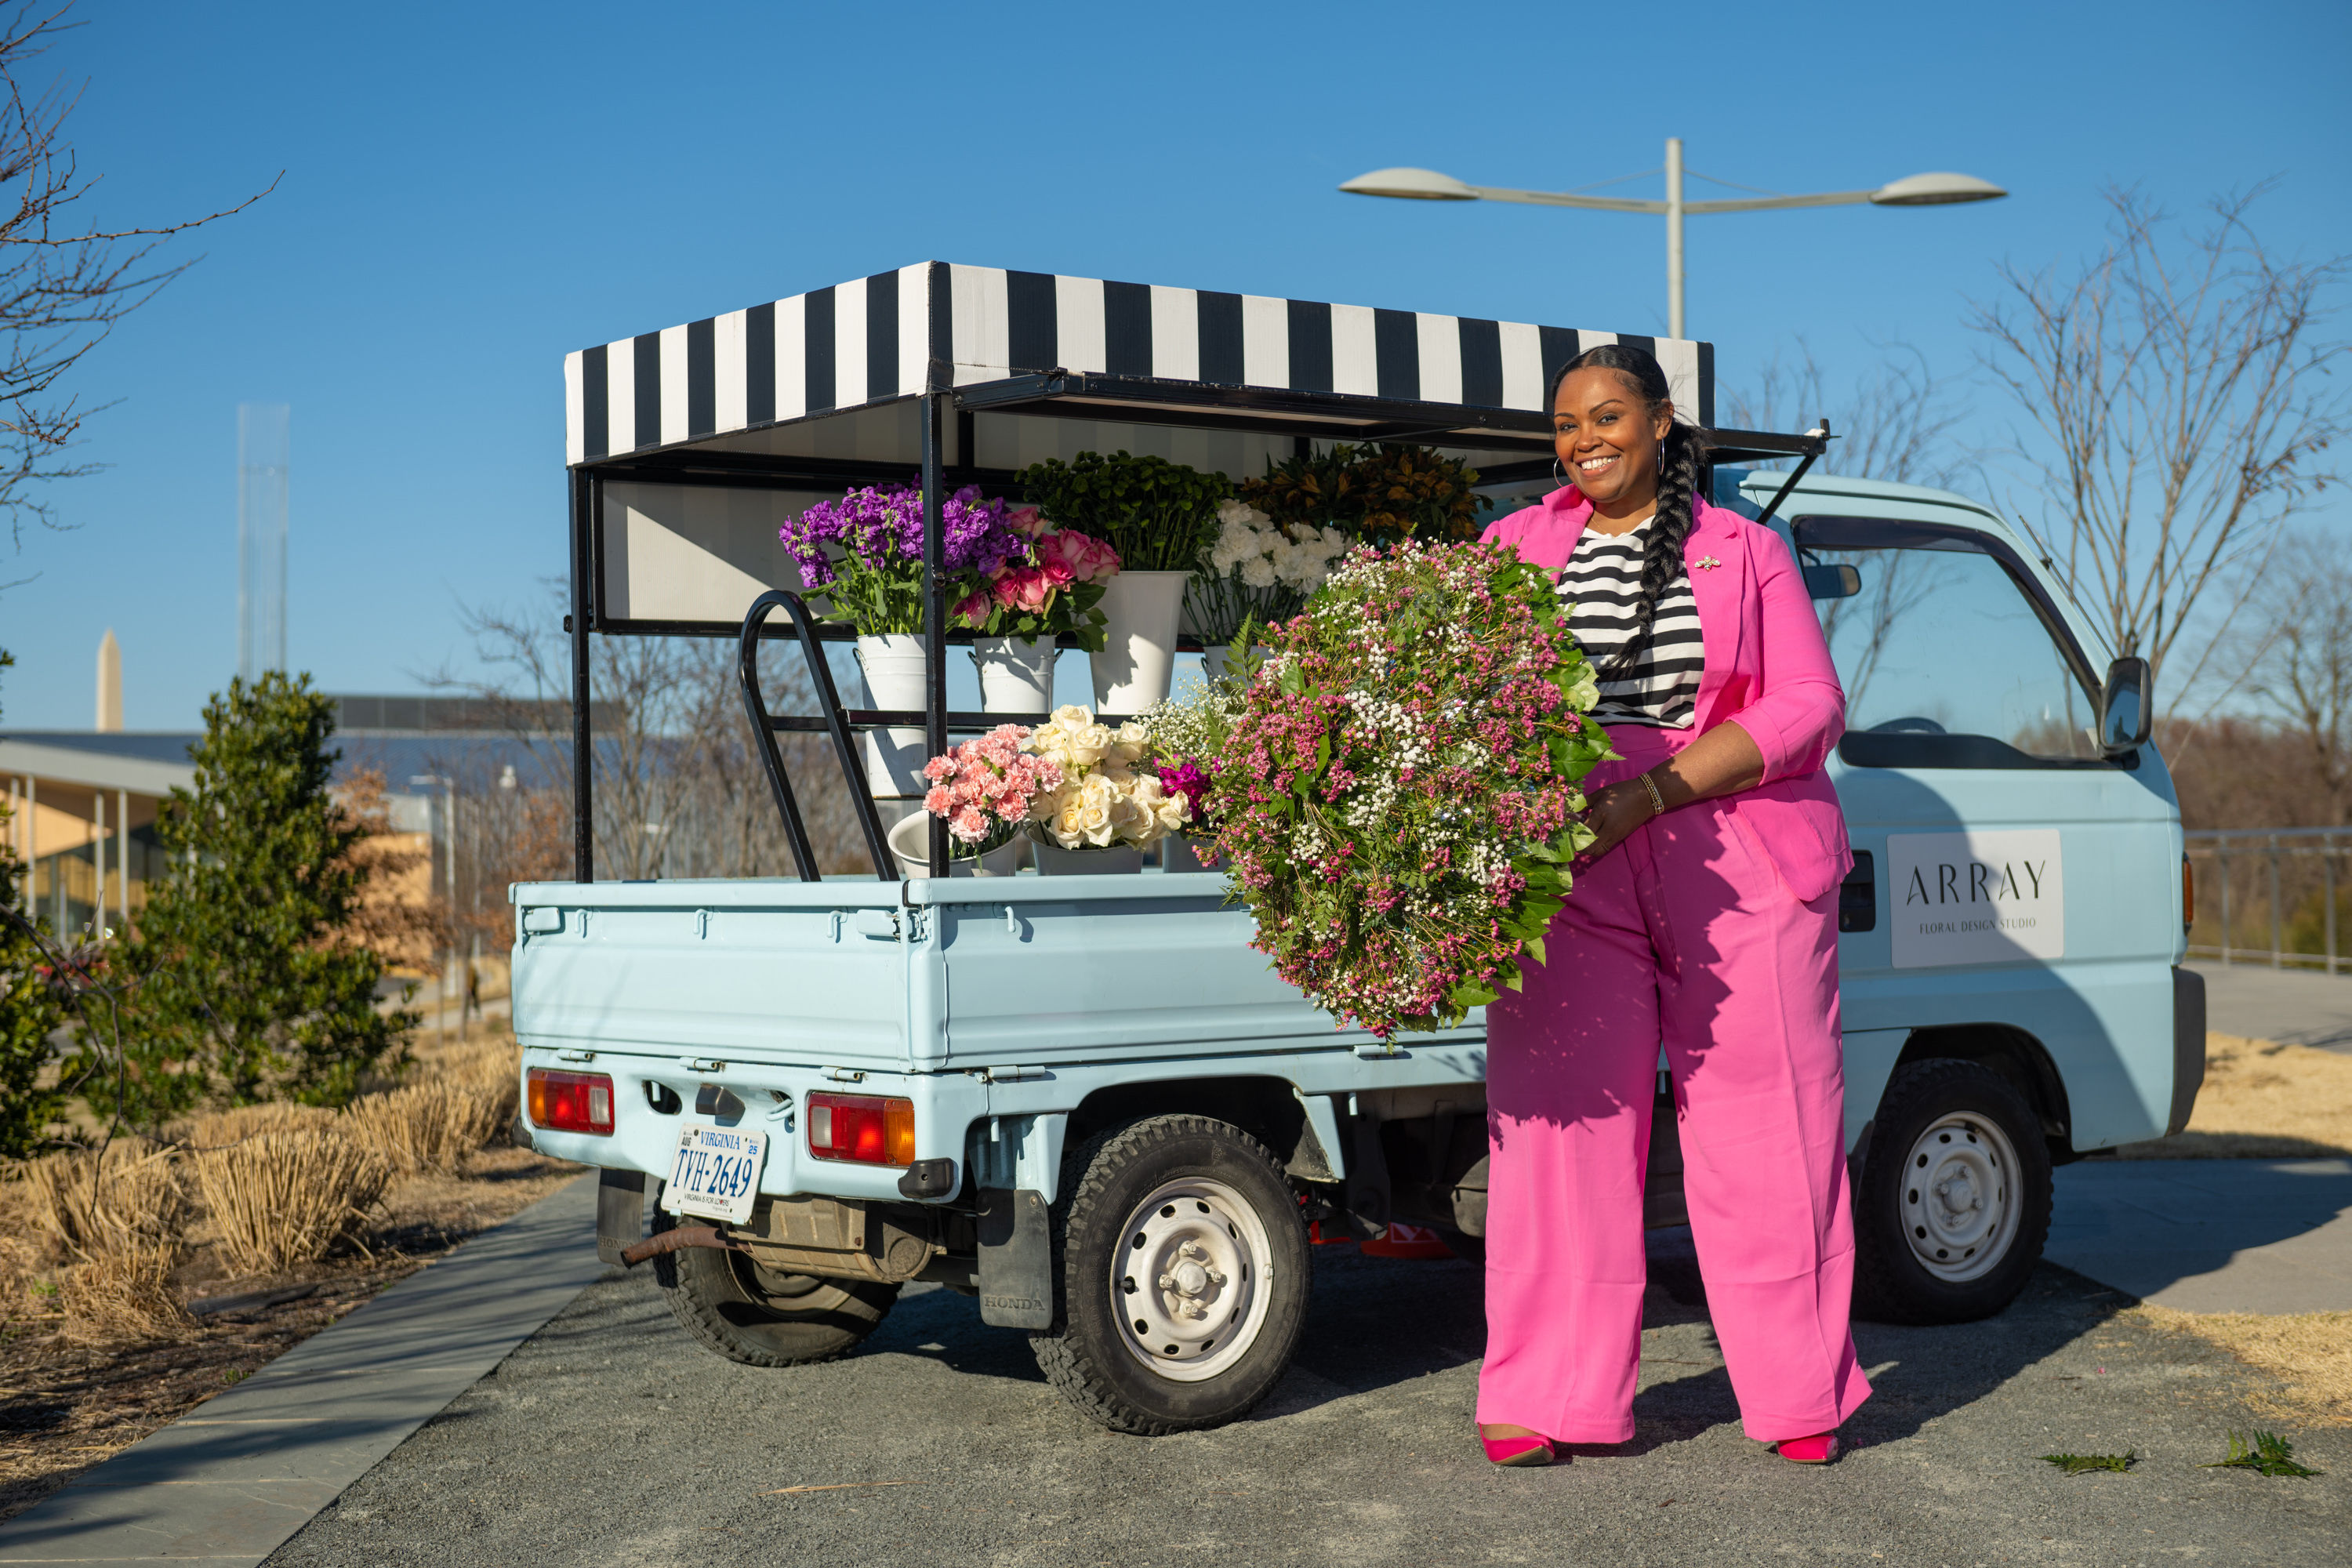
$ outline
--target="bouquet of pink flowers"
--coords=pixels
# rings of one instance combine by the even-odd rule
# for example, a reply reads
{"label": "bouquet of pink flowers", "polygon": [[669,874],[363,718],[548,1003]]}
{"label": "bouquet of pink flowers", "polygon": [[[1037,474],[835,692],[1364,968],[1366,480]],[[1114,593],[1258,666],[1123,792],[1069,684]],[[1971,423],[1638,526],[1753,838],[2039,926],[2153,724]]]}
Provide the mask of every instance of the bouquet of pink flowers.
{"label": "bouquet of pink flowers", "polygon": [[959,858],[975,856],[1008,842],[1042,800],[1062,785],[1065,772],[1057,762],[1023,749],[1032,731],[1024,726],[1006,724],[930,759],[923,772],[930,785],[925,794],[925,809],[947,820],[951,850]]}
{"label": "bouquet of pink flowers", "polygon": [[1034,506],[1006,511],[1003,522],[1026,546],[983,573],[966,578],[953,613],[957,622],[988,636],[1026,638],[1072,633],[1082,649],[1099,652],[1105,644],[1105,619],[1097,605],[1104,594],[1103,584],[1119,570],[1119,557],[1108,542],[1092,536],[1051,525]]}
{"label": "bouquet of pink flowers", "polygon": [[1231,888],[1256,916],[1255,943],[1283,976],[1328,1010],[1386,1038],[1397,1031],[1445,1028],[1518,981],[1523,954],[1542,961],[1544,932],[1570,890],[1571,858],[1592,840],[1578,781],[1611,752],[1606,732],[1585,718],[1599,698],[1596,676],[1566,626],[1549,574],[1500,546],[1406,541],[1385,551],[1362,547],[1349,556],[1297,617],[1265,633],[1273,656],[1253,674],[1226,735],[1214,775],[1220,848],[1231,858]]}

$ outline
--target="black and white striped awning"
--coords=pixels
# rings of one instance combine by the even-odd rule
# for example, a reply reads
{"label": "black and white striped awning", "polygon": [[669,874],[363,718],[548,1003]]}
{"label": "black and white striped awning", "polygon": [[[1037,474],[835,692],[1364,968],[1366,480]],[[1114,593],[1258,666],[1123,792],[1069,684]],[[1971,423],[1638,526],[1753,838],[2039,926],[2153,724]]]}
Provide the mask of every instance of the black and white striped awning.
{"label": "black and white striped awning", "polygon": [[933,360],[945,363],[950,385],[969,389],[1058,371],[1129,385],[1186,384],[1284,395],[1289,405],[1465,410],[1465,424],[1540,432],[1542,391],[1550,371],[1583,350],[1609,341],[1638,344],[1658,356],[1680,405],[1712,425],[1715,374],[1710,343],[934,262],[927,262],[574,353],[565,358],[568,464],[688,445],[908,398],[923,393]]}

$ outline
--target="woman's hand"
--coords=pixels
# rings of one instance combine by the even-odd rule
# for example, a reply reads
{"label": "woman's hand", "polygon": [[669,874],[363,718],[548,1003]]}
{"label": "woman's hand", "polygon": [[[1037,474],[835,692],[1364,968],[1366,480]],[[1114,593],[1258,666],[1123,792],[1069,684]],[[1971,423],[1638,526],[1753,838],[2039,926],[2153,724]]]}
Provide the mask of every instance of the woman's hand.
{"label": "woman's hand", "polygon": [[1611,851],[1657,814],[1647,788],[1638,777],[1621,781],[1588,794],[1588,805],[1584,820],[1597,837],[1578,858],[1578,864],[1590,864]]}
{"label": "woman's hand", "polygon": [[1751,736],[1734,720],[1716,726],[1673,757],[1648,771],[1647,777],[1657,788],[1655,800],[1641,774],[1589,793],[1586,823],[1596,832],[1596,840],[1579,858],[1578,864],[1589,864],[1609,852],[1659,813],[1659,805],[1668,811],[1691,803],[1752,788],[1763,781],[1765,760]]}

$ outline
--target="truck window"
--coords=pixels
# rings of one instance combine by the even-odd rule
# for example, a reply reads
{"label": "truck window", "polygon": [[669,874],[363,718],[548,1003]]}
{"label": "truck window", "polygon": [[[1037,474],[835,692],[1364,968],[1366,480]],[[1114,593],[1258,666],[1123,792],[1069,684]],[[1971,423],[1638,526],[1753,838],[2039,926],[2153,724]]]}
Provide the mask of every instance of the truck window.
{"label": "truck window", "polygon": [[[1822,597],[1815,602],[1849,703],[1843,760],[1863,766],[1991,767],[2068,766],[2097,762],[2096,696],[2083,658],[2048,601],[2002,541],[1948,525],[1845,517],[1802,517],[1791,525],[1800,557]],[[1851,566],[1852,575],[1817,569]]]}

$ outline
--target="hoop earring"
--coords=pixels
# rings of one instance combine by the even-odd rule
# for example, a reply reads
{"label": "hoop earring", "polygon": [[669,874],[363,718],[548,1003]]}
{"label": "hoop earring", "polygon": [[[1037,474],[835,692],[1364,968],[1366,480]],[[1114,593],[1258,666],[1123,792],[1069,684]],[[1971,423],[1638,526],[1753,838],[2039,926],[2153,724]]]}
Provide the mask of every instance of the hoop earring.
{"label": "hoop earring", "polygon": [[1569,482],[1565,476],[1564,469],[1559,460],[1556,456],[1555,462],[1556,488],[1564,488]]}

